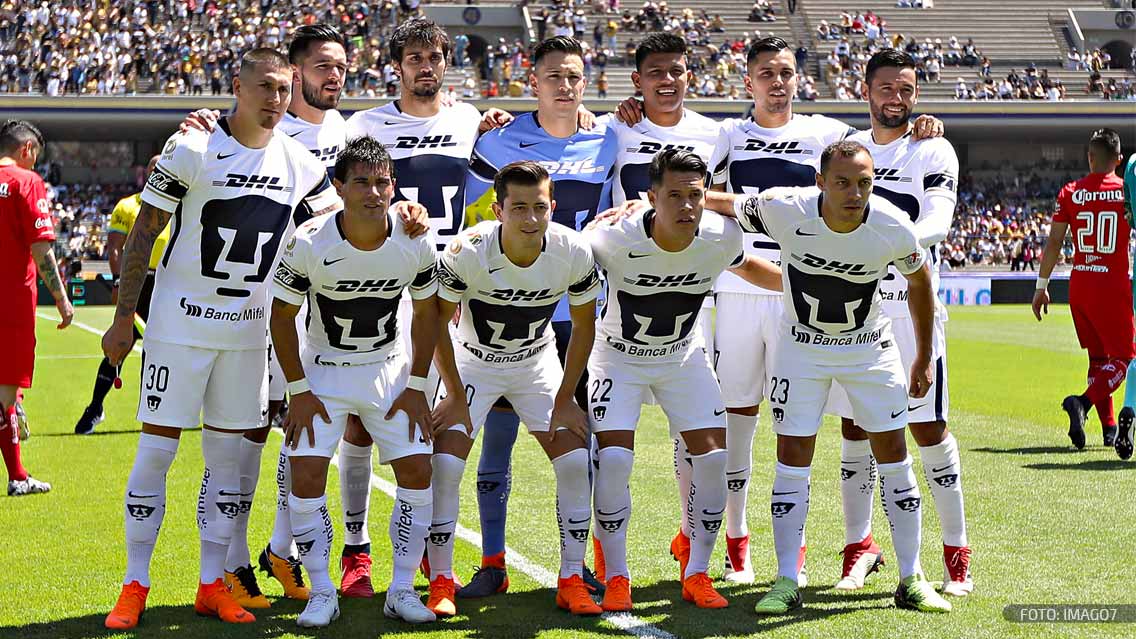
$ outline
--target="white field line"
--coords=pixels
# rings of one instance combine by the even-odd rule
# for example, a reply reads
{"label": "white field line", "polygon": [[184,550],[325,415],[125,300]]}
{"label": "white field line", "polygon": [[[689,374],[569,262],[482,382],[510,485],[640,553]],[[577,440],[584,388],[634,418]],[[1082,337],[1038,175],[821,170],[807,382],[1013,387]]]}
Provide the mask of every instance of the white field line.
{"label": "white field line", "polygon": [[[627,613],[604,613],[601,618],[628,634],[645,639],[678,639],[675,635],[660,629],[633,614]],[[514,549],[506,546],[506,553],[509,558],[509,565],[527,575],[543,587],[548,588],[557,588],[558,574],[536,563]],[[458,524],[455,531],[458,538],[480,549],[482,543],[481,534]],[[396,485],[372,473],[371,478],[371,485],[391,498],[395,498]],[[73,321],[72,325],[91,333],[102,336],[103,332],[81,322]],[[40,318],[58,323],[60,317],[37,312]],[[136,344],[134,350],[141,352],[141,348]],[[281,435],[280,431],[272,430],[273,434]],[[337,456],[330,463],[337,464]]]}

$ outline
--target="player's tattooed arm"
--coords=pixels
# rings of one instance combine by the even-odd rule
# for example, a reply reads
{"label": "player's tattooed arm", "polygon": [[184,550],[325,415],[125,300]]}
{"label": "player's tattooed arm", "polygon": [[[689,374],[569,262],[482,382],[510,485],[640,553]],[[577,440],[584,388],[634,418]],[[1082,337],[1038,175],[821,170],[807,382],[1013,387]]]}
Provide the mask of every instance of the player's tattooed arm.
{"label": "player's tattooed arm", "polygon": [[742,264],[728,270],[754,285],[769,290],[781,292],[783,290],[782,273],[780,267],[768,260],[750,255],[746,255]]}
{"label": "player's tattooed arm", "polygon": [[593,299],[587,303],[569,306],[572,323],[572,332],[566,349],[562,382],[555,397],[554,406],[551,417],[551,428],[553,440],[557,437],[557,428],[563,428],[580,438],[581,444],[587,444],[590,440],[590,430],[587,417],[582,408],[575,402],[575,391],[586,367],[589,356],[594,344],[595,331],[596,303]]}
{"label": "player's tattooed arm", "polygon": [[1038,282],[1031,306],[1036,319],[1041,322],[1043,314],[1048,314],[1050,299],[1046,285],[1055,267],[1061,252],[1068,229],[1068,223],[1053,221],[1051,225],[1047,241],[1038,270]]}
{"label": "player's tattooed arm", "polygon": [[931,345],[935,306],[935,294],[932,288],[932,278],[928,259],[918,270],[904,276],[908,282],[908,305],[915,334],[916,354],[910,372],[909,394],[913,397],[920,398],[926,395],[932,382]]}
{"label": "player's tattooed arm", "polygon": [[61,321],[57,328],[62,329],[67,327],[71,323],[74,313],[73,307],[67,295],[66,288],[61,278],[51,242],[45,241],[31,244],[31,250],[38,272],[54,299]]}
{"label": "player's tattooed arm", "polygon": [[118,303],[116,309],[116,321],[125,318],[132,321],[148,270],[150,256],[155,242],[170,220],[173,214],[143,202],[135,223],[126,241],[120,261],[120,273]]}
{"label": "player's tattooed arm", "polygon": [[458,309],[458,303],[445,300],[439,295],[437,321],[439,338],[435,346],[434,361],[446,390],[446,396],[436,403],[432,416],[435,437],[452,426],[460,424],[465,426],[468,435],[472,436],[473,430],[469,413],[468,400],[465,387],[457,368],[454,354],[452,341],[449,337],[448,323]]}

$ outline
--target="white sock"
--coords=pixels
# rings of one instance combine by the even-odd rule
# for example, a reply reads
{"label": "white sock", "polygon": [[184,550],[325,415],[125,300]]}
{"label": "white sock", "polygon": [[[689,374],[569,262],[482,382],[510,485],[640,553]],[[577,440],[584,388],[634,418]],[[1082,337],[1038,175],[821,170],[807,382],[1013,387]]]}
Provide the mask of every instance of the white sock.
{"label": "white sock", "polygon": [[721,527],[722,518],[726,508],[727,492],[725,472],[728,454],[726,450],[718,449],[692,458],[692,479],[688,513],[692,531],[690,556],[684,578],[695,574],[708,572],[710,558]]}
{"label": "white sock", "polygon": [[334,534],[330,517],[326,507],[326,495],[315,498],[300,498],[292,494],[289,498],[289,512],[293,535],[304,567],[308,573],[312,590],[326,592],[335,590],[329,575],[329,557]]}
{"label": "white sock", "polygon": [[271,538],[269,544],[270,552],[281,558],[296,557],[298,553],[292,537],[290,518],[288,508],[288,499],[291,492],[291,470],[286,445],[282,442],[278,460],[276,479],[277,492],[276,497],[276,509]]}
{"label": "white sock", "polygon": [[207,584],[223,577],[225,560],[232,537],[236,520],[240,512],[240,497],[239,460],[243,435],[238,432],[226,432],[204,429],[202,433],[202,449],[204,460],[204,472],[198,500],[197,520],[201,542],[201,583]]}
{"label": "white sock", "polygon": [[728,491],[726,498],[726,533],[729,538],[741,538],[748,536],[748,527],[746,519],[749,482],[752,470],[753,441],[758,417],[736,414],[727,412],[727,458],[725,471]]}
{"label": "white sock", "polygon": [[673,441],[674,457],[673,461],[679,497],[680,511],[680,530],[688,539],[691,534],[689,522],[687,515],[691,480],[691,457],[684,440],[680,437]]}
{"label": "white sock", "polygon": [[437,453],[432,456],[432,474],[433,507],[427,551],[431,571],[430,580],[440,575],[452,578],[453,545],[454,541],[453,536],[459,511],[460,483],[467,462],[455,456],[443,453]]}
{"label": "white sock", "polygon": [[165,511],[166,501],[166,475],[176,455],[179,440],[143,433],[140,437],[132,470],[128,480],[125,501],[125,533],[127,557],[124,585],[137,580],[142,586],[150,587],[149,566]]}
{"label": "white sock", "polygon": [[341,441],[339,447],[339,467],[341,498],[344,520],[344,544],[350,546],[365,545],[370,543],[367,520],[370,496],[370,483],[372,471],[372,461],[371,446],[357,446],[346,441]]}
{"label": "white sock", "polygon": [[240,508],[235,524],[225,563],[226,571],[231,572],[251,564],[250,552],[248,544],[248,523],[258,482],[262,454],[265,442],[255,442],[242,437],[239,456]]}
{"label": "white sock", "polygon": [[804,531],[809,505],[811,467],[794,467],[785,465],[778,462],[775,467],[775,475],[772,490],[771,509],[775,551],[778,563],[778,576],[797,580],[799,554],[804,538]]}
{"label": "white sock", "polygon": [[551,461],[556,478],[557,514],[561,544],[560,578],[567,578],[573,575],[582,575],[582,570],[591,518],[591,488],[588,478],[589,453],[587,449],[581,448],[570,451]]}
{"label": "white sock", "polygon": [[921,571],[919,557],[921,538],[921,497],[912,466],[912,459],[908,456],[904,461],[886,464],[878,464],[881,499],[891,527],[893,545],[895,549],[901,579]]}
{"label": "white sock", "polygon": [[627,563],[627,531],[632,509],[629,482],[633,464],[633,450],[621,447],[610,446],[599,449],[593,496],[596,523],[595,534],[601,544],[605,560],[605,573],[608,580],[617,575],[630,578]]}
{"label": "white sock", "polygon": [[426,540],[433,509],[433,488],[417,489],[398,487],[388,529],[393,551],[393,573],[389,592],[412,588],[414,576],[425,550]]}
{"label": "white sock", "polygon": [[962,488],[960,459],[957,442],[949,432],[943,442],[936,445],[919,448],[924,474],[928,483],[940,521],[944,545],[963,547],[968,545],[965,518],[964,500]]}
{"label": "white sock", "polygon": [[843,439],[841,458],[841,491],[844,520],[846,545],[859,543],[871,534],[871,521],[877,474],[875,460],[871,453],[870,441],[866,440],[853,440]]}

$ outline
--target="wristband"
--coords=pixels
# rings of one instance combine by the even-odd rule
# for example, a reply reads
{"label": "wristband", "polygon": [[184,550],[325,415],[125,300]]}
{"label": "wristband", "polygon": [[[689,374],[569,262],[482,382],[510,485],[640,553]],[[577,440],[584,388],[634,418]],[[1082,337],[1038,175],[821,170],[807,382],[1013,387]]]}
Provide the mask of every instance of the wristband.
{"label": "wristband", "polygon": [[1045,290],[1047,287],[1049,281],[1049,277],[1038,277],[1036,281],[1036,285],[1035,290]]}
{"label": "wristband", "polygon": [[290,395],[296,395],[311,391],[310,387],[306,378],[301,378],[301,379],[287,383],[287,390]]}
{"label": "wristband", "polygon": [[407,389],[424,392],[427,386],[427,378],[425,377],[411,375],[408,380],[406,386]]}

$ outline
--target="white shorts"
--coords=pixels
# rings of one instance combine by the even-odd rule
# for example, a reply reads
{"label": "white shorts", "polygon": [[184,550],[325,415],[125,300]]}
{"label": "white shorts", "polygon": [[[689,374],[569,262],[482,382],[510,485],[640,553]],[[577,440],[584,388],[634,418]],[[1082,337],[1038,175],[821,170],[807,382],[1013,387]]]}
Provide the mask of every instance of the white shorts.
{"label": "white shorts", "polygon": [[409,375],[409,364],[405,357],[397,356],[382,362],[357,366],[342,366],[310,365],[304,370],[312,391],[324,405],[332,422],[328,425],[318,416],[314,418],[315,446],[309,446],[307,437],[302,435],[297,449],[288,451],[290,456],[316,456],[329,458],[333,456],[345,431],[348,414],[358,415],[365,429],[374,441],[379,453],[379,461],[384,464],[410,455],[432,455],[432,444],[426,443],[416,428],[411,434],[408,416],[400,410],[390,421],[385,416],[392,403],[405,388]]}
{"label": "white shorts", "polygon": [[[947,422],[949,414],[949,403],[945,330],[945,321],[941,312],[936,312],[933,326],[932,349],[932,384],[926,396],[920,399],[910,398],[909,402],[908,423],[925,423],[939,421]],[[909,317],[892,319],[892,329],[899,352],[906,380],[910,378],[910,370],[917,350],[913,325]],[[838,384],[833,384],[824,413],[848,418],[852,416],[852,408],[845,390]]]}
{"label": "white shorts", "polygon": [[781,296],[723,292],[716,295],[716,324],[713,338],[715,369],[721,384],[721,392],[726,407],[739,408],[759,405],[768,394],[767,383],[781,333],[783,301]]}
{"label": "white shorts", "polygon": [[[705,350],[709,353],[715,352],[713,347],[714,343],[714,306],[705,304],[701,308],[699,315],[694,331],[701,333],[705,346]],[[648,389],[645,394],[643,403],[647,405],[657,405],[658,403],[652,392]],[[705,300],[709,301],[713,299],[708,296]]]}
{"label": "white shorts", "polygon": [[[471,438],[477,437],[490,411],[499,398],[504,397],[530,432],[548,432],[556,395],[562,382],[563,374],[555,346],[551,343],[529,363],[517,367],[503,368],[493,367],[471,359],[458,359],[457,365],[466,393],[473,430]],[[451,425],[451,430],[460,430],[464,433],[466,428],[461,425]],[[438,401],[445,397],[444,384],[439,392]]]}
{"label": "white shorts", "polygon": [[905,428],[908,420],[907,376],[901,363],[899,350],[886,330],[883,336],[872,345],[847,348],[834,347],[830,348],[797,343],[792,336],[786,335],[779,346],[769,385],[773,431],[780,435],[807,437],[817,435],[833,382],[838,383],[845,390],[851,409],[851,415],[859,426],[869,432],[884,432]]}
{"label": "white shorts", "polygon": [[262,427],[267,411],[267,357],[265,348],[238,351],[206,349],[164,342],[144,337],[142,377],[137,420],[154,425],[188,429],[203,424],[226,430],[247,430]]}
{"label": "white shorts", "polygon": [[667,417],[671,438],[677,438],[681,432],[710,428],[725,428],[725,411],[718,383],[706,352],[697,348],[683,362],[649,363],[626,362],[626,357],[598,342],[592,353],[588,366],[589,419],[593,432],[636,430],[644,397],[651,392]]}

